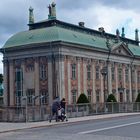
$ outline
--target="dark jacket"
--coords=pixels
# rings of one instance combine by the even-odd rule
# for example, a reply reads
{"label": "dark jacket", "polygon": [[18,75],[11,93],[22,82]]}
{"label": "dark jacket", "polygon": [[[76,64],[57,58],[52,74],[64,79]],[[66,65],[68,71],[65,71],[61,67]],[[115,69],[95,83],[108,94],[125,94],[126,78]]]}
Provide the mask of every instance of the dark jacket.
{"label": "dark jacket", "polygon": [[55,99],[52,105],[52,109],[55,113],[61,106],[60,105],[60,101],[57,99]]}

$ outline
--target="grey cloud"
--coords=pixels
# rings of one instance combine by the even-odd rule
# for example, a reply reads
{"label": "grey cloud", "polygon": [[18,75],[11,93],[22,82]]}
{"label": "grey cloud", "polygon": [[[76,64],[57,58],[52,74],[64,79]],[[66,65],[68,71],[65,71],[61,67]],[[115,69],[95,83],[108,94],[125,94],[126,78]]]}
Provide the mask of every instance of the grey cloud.
{"label": "grey cloud", "polygon": [[[1,33],[0,40],[0,45],[2,41],[3,42],[4,42],[9,38],[5,38],[9,35],[9,36],[23,30],[27,30],[28,29],[27,25],[28,21],[28,9],[31,5],[34,9],[35,21],[37,21],[47,19],[48,14],[48,10],[47,7],[51,1],[37,0],[3,0],[0,4],[0,35]],[[73,23],[81,21],[85,21],[87,26],[87,27],[96,26],[98,23],[96,16],[93,12],[91,17],[90,18],[87,12],[87,8],[90,8],[95,6],[100,3],[101,4],[110,7],[126,9],[130,8],[134,10],[138,10],[139,8],[140,1],[138,0],[60,0],[56,0],[57,7],[57,12],[58,18],[67,22]],[[71,14],[75,12],[79,14],[80,12],[78,11],[84,11],[82,15],[77,15]],[[91,22],[88,21],[90,20]]]}
{"label": "grey cloud", "polygon": [[130,9],[135,11],[139,11],[139,9],[140,1],[138,0],[99,0],[98,3],[102,3],[100,4],[110,7],[121,9],[125,10],[126,8],[126,10],[129,9],[130,11]]}
{"label": "grey cloud", "polygon": [[60,4],[59,1],[57,5],[60,7],[60,8],[69,10],[78,9],[83,9],[91,6],[92,5],[93,6],[96,2],[96,0],[87,0],[89,1],[83,0],[61,0]]}
{"label": "grey cloud", "polygon": [[61,2],[57,2],[59,3],[57,5],[61,8],[69,10],[72,9],[70,10],[77,9],[81,9],[81,8],[86,10],[86,8],[88,8],[92,6],[93,8],[94,4],[96,6],[97,4],[101,4],[108,7],[123,9],[131,9],[135,11],[138,11],[139,9],[140,1],[138,0],[61,0]]}

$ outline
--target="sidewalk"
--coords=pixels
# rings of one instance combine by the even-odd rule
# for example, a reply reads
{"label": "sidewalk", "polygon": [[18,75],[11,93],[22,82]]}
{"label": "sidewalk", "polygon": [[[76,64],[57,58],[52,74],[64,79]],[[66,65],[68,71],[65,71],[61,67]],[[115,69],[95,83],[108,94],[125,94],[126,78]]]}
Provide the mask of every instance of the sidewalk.
{"label": "sidewalk", "polygon": [[68,122],[58,122],[52,121],[50,124],[49,121],[35,122],[19,123],[14,123],[0,122],[0,133],[4,133],[7,132],[20,130],[25,129],[32,128],[45,127],[54,125],[65,124],[77,122],[86,121],[92,120],[103,119],[111,118],[116,117],[121,117],[131,115],[131,116],[134,115],[140,115],[140,113],[119,113],[115,114],[109,114],[99,115],[89,116],[81,117],[73,118],[69,118]]}

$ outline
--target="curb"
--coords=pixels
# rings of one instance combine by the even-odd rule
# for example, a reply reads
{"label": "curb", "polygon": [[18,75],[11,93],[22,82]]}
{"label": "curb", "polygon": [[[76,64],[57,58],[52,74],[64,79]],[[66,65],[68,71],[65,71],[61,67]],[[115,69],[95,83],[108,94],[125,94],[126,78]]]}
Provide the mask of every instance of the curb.
{"label": "curb", "polygon": [[[90,121],[96,120],[107,119],[120,117],[133,116],[140,115],[140,113],[128,113],[130,114],[126,113],[128,114],[122,113],[124,114],[108,114],[100,115],[96,115],[96,117],[94,116],[90,116],[80,117],[74,118],[75,120],[73,120],[65,122],[53,122],[49,123],[47,120],[47,124],[44,124],[36,126],[30,126],[19,128],[17,128],[9,130],[0,131],[0,133],[6,133],[18,131],[28,129],[39,128],[55,126],[69,124],[74,124],[79,122]],[[69,118],[69,119],[73,119],[73,118]],[[46,121],[43,122],[46,123]]]}

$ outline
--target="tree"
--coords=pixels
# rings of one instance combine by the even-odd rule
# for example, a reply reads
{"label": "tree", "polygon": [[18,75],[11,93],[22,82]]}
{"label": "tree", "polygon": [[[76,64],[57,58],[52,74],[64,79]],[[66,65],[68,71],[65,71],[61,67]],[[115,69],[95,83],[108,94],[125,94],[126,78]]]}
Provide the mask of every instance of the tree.
{"label": "tree", "polygon": [[77,101],[77,104],[84,103],[89,103],[89,101],[87,97],[84,93],[81,93]]}
{"label": "tree", "polygon": [[117,102],[117,101],[114,95],[112,94],[110,94],[107,99],[107,102]]}
{"label": "tree", "polygon": [[140,102],[140,92],[137,96],[135,103],[136,102]]}
{"label": "tree", "polygon": [[3,83],[3,74],[0,74],[0,84]]}

